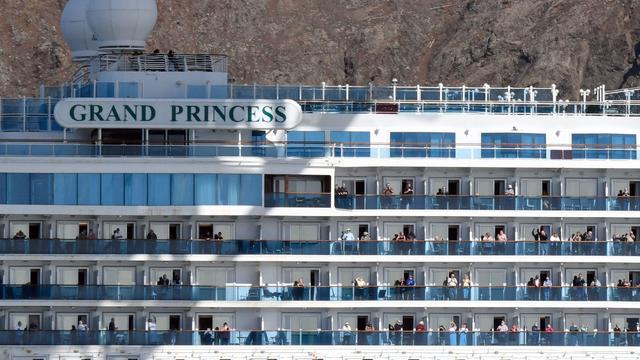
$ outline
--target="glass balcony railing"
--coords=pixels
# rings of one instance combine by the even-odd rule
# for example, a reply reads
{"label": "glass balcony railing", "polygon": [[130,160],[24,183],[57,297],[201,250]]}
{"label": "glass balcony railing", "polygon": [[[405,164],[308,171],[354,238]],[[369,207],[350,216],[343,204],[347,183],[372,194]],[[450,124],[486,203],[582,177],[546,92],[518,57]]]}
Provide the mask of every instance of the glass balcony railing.
{"label": "glass balcony railing", "polygon": [[444,241],[424,240],[402,241],[377,240],[365,241],[340,241],[318,240],[313,241],[279,240],[113,240],[14,239],[0,240],[0,254],[12,255],[19,254],[67,255],[71,254],[122,255],[149,254],[194,255],[223,255],[227,256],[248,255],[376,255],[444,256],[495,255],[525,256],[529,255],[550,256],[640,256],[640,242],[604,241],[560,241],[556,242],[544,241]]}
{"label": "glass balcony railing", "polygon": [[410,196],[402,195],[344,195],[335,197],[335,207],[343,209],[404,209],[427,210],[516,210],[539,211],[640,211],[640,197],[582,197],[522,196],[477,196],[461,195],[457,196],[447,195],[414,195]]}
{"label": "glass balcony railing", "polygon": [[264,207],[300,207],[327,208],[331,206],[331,193],[320,193],[316,194],[308,193],[264,193]]}
{"label": "glass balcony railing", "polygon": [[86,300],[101,301],[105,300],[122,301],[126,300],[137,301],[325,301],[615,301],[636,302],[640,301],[640,289],[621,287],[543,287],[509,286],[476,286],[466,287],[428,286],[308,286],[276,285],[258,286],[244,285],[213,287],[207,286],[186,286],[182,285],[164,286],[122,285],[28,285],[0,285],[0,300]]}
{"label": "glass balcony railing", "polygon": [[253,143],[237,144],[228,144],[201,143],[186,145],[124,145],[85,143],[35,142],[13,140],[0,142],[0,156],[75,157],[253,157],[280,158],[361,158],[388,159],[481,159],[513,160],[518,159],[585,161],[583,160],[637,160],[637,147],[633,145],[607,147],[603,146],[586,147],[575,144],[573,150],[570,146],[544,145],[541,149],[531,150],[529,145],[523,145],[519,148],[512,146],[491,147],[484,145],[459,145],[425,144],[420,146],[373,144],[364,143],[356,145],[333,143],[316,143],[310,144],[285,142],[262,144]]}
{"label": "glass balcony railing", "polygon": [[640,345],[640,332],[618,332],[596,331],[571,332],[567,331],[549,332],[528,331],[506,332],[486,332],[474,331],[464,332],[403,330],[393,331],[385,331],[279,330],[263,330],[218,332],[208,331],[91,331],[5,331],[0,331],[0,346],[13,345],[122,345],[154,346],[163,345],[205,345],[266,346],[270,345],[287,346],[305,346],[312,345],[327,346],[340,345],[363,346],[393,345],[416,346],[579,346],[635,347]]}

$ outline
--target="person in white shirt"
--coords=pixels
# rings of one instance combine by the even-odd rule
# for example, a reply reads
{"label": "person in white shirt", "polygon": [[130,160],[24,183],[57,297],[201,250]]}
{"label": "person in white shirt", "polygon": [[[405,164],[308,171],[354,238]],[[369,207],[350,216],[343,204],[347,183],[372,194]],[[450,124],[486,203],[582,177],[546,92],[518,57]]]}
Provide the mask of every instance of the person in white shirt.
{"label": "person in white shirt", "polygon": [[154,319],[153,318],[149,319],[147,326],[149,332],[150,331],[155,331],[157,330],[157,326]]}
{"label": "person in white shirt", "polygon": [[355,242],[355,237],[352,232],[350,228],[347,228],[343,234],[342,233],[341,239],[343,242],[343,251],[346,255],[347,251],[349,251],[354,252],[352,251],[357,251],[357,245]]}
{"label": "person in white shirt", "polygon": [[81,331],[88,331],[89,329],[87,324],[83,323],[83,322],[84,321],[80,320],[78,322],[78,330]]}
{"label": "person in white shirt", "polygon": [[544,290],[543,288],[544,296],[544,300],[546,301],[550,300],[551,296],[551,288],[553,285],[553,284],[551,279],[549,275],[544,281],[543,284]]}
{"label": "person in white shirt", "polygon": [[501,332],[508,332],[509,330],[507,325],[506,325],[505,321],[502,321],[500,325],[496,328],[496,331]]}
{"label": "person in white shirt", "polygon": [[21,321],[18,321],[17,326],[16,324],[15,330],[18,331],[24,330],[24,326],[23,328]]}
{"label": "person in white shirt", "polygon": [[342,328],[343,336],[342,345],[351,345],[352,331],[349,322],[345,322],[344,326]]}

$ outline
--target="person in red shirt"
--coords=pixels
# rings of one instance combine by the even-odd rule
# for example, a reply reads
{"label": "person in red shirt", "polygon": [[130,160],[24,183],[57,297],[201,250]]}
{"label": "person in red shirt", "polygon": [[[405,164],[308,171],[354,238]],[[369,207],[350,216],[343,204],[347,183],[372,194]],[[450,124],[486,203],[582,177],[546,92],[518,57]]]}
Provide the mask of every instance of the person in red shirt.
{"label": "person in red shirt", "polygon": [[546,333],[553,333],[554,331],[554,329],[551,324],[548,324],[545,330]]}
{"label": "person in red shirt", "polygon": [[420,321],[416,327],[416,332],[424,332],[426,331],[426,327],[424,323],[424,321]]}

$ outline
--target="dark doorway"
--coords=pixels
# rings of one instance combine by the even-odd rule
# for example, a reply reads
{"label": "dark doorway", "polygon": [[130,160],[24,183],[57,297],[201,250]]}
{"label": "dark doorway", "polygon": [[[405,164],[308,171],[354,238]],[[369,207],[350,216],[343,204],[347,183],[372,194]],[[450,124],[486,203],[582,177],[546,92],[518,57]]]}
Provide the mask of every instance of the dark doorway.
{"label": "dark doorway", "polygon": [[497,196],[501,196],[505,194],[505,180],[494,180],[494,195]]}
{"label": "dark doorway", "polygon": [[505,321],[506,324],[506,320],[504,316],[494,316],[493,321],[493,329],[495,330],[501,325],[502,321]]}
{"label": "dark doorway", "polygon": [[170,315],[169,318],[169,329],[172,330],[179,331],[181,327],[180,326],[180,315]]}
{"label": "dark doorway", "polygon": [[214,329],[213,328],[213,317],[209,315],[205,315],[207,316],[199,316],[198,319],[198,330]]}
{"label": "dark doorway", "polygon": [[201,239],[212,239],[213,229],[213,225],[211,224],[202,224],[198,226],[198,238]]}
{"label": "dark doorway", "polygon": [[32,285],[36,285],[40,284],[40,269],[31,269],[30,272],[30,284]]}
{"label": "dark doorway", "polygon": [[41,235],[41,227],[40,223],[31,223],[29,224],[28,233],[28,238],[31,239],[40,239]]}
{"label": "dark doorway", "polygon": [[[25,327],[33,328],[37,329],[41,329],[40,315],[38,314],[30,314],[28,317],[28,324],[25,324]],[[35,326],[35,327],[33,326],[34,324]]]}
{"label": "dark doorway", "polygon": [[587,286],[590,284],[595,280],[596,276],[596,271],[590,270],[586,272],[586,282]]}
{"label": "dark doorway", "polygon": [[539,320],[539,328],[542,332],[546,328],[548,324],[551,324],[551,321],[549,316],[541,316]]}
{"label": "dark doorway", "polygon": [[402,327],[403,331],[413,331],[414,327],[414,316],[412,315],[403,315],[402,320]]}
{"label": "dark doorway", "polygon": [[169,239],[172,240],[177,240],[180,236],[180,224],[170,224],[169,227]]}
{"label": "dark doorway", "polygon": [[548,180],[543,180],[542,183],[541,195],[544,196],[549,196],[551,195],[550,186],[550,181]]}
{"label": "dark doorway", "polygon": [[129,240],[133,240],[135,237],[135,224],[133,223],[127,223],[127,239]]}
{"label": "dark doorway", "polygon": [[79,269],[78,272],[78,285],[87,285],[87,269]]}
{"label": "dark doorway", "polygon": [[546,270],[542,270],[544,271],[540,271],[540,284],[543,284],[545,280],[549,278],[550,276],[550,271]]}
{"label": "dark doorway", "polygon": [[86,223],[80,223],[79,226],[79,234],[80,234],[84,232],[84,234],[88,234],[88,224]]}
{"label": "dark doorway", "polygon": [[459,188],[460,186],[460,181],[456,179],[452,179],[454,180],[448,180],[447,185],[447,194],[449,195],[456,196],[460,194]]}
{"label": "dark doorway", "polygon": [[459,239],[459,225],[449,225],[448,228],[448,240],[451,241],[458,241]]}
{"label": "dark doorway", "polygon": [[366,328],[366,326],[369,321],[369,316],[365,315],[358,315],[357,318],[357,330],[360,331],[364,331]]}

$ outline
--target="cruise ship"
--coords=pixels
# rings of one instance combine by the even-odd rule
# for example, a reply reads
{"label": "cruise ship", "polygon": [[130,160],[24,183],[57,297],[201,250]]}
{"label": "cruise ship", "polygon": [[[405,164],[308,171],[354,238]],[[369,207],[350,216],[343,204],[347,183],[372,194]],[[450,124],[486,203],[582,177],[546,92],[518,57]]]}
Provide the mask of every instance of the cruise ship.
{"label": "cruise ship", "polygon": [[62,14],[61,25],[78,70],[67,83],[42,85],[36,98],[0,99],[0,326],[1,359],[23,360],[310,359],[637,359],[640,342],[640,185],[637,138],[640,133],[640,89],[583,89],[576,100],[566,100],[554,84],[546,87],[403,85],[393,78],[385,85],[241,85],[230,81],[227,56],[218,54],[185,54],[144,48],[158,16],[156,0],[69,0]]}

